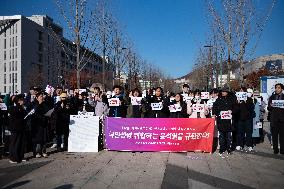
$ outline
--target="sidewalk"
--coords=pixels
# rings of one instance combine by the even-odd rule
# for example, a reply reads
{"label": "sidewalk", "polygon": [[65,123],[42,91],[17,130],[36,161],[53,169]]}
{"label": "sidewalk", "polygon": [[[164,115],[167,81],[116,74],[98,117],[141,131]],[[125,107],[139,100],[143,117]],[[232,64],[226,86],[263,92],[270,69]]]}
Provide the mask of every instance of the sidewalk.
{"label": "sidewalk", "polygon": [[264,143],[257,145],[254,153],[235,152],[229,157],[222,160],[216,152],[212,154],[206,153],[168,153],[152,152],[136,153],[126,152],[104,151],[97,153],[57,153],[51,154],[48,158],[36,159],[20,164],[9,164],[7,160],[0,160],[0,187],[7,188],[53,188],[60,189],[81,188],[85,189],[108,188],[121,189],[130,188],[147,188],[151,189],[160,188],[228,188],[237,189],[264,188],[279,189],[284,187],[284,155],[274,155],[266,138]]}

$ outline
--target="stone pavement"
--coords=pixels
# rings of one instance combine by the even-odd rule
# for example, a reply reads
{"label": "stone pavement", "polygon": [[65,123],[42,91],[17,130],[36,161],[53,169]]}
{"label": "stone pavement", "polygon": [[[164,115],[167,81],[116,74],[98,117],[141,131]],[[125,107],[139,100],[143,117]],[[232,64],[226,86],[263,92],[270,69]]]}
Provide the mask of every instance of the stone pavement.
{"label": "stone pavement", "polygon": [[216,152],[212,154],[206,153],[171,153],[149,152],[139,153],[107,151],[101,151],[98,153],[53,153],[47,158],[31,159],[27,162],[19,164],[9,164],[7,159],[0,160],[0,187],[8,189],[16,188],[39,189],[43,188],[66,189],[76,188],[91,189],[98,189],[102,188],[117,189],[117,188],[126,189],[131,188],[136,189],[147,189],[164,188],[168,189],[183,188],[219,188],[242,189],[260,188],[279,189],[284,187],[284,155],[274,155],[266,138],[265,143],[259,144],[255,147],[256,152],[251,153],[239,152],[235,152],[226,159],[221,159]]}

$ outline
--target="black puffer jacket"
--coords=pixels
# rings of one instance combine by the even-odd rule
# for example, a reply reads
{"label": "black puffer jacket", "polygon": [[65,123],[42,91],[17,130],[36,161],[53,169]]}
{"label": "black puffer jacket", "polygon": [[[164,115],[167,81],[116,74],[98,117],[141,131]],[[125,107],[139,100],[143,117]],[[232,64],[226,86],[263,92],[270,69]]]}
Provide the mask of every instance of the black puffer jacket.
{"label": "black puffer jacket", "polygon": [[233,110],[236,115],[236,119],[239,120],[243,121],[247,120],[252,119],[255,117],[254,107],[254,103],[252,98],[248,98],[247,101],[240,101],[240,103],[236,103],[234,106],[234,110]]}
{"label": "black puffer jacket", "polygon": [[230,110],[233,111],[233,107],[235,103],[235,98],[233,98],[230,96],[222,96],[218,98],[217,99],[213,105],[212,111],[213,115],[214,115],[218,116],[216,117],[218,130],[222,132],[229,132],[233,131],[233,127],[232,122],[231,120],[223,119],[221,119],[220,112],[222,111],[226,111]]}
{"label": "black puffer jacket", "polygon": [[279,100],[284,100],[284,94],[276,95],[275,93],[271,95],[268,102],[268,110],[270,114],[270,121],[272,122],[277,121],[275,122],[279,121],[284,122],[284,109],[282,108],[273,107],[271,106],[272,102],[272,100],[274,100],[278,99],[278,95],[279,96]]}
{"label": "black puffer jacket", "polygon": [[153,110],[151,109],[150,112],[150,117],[153,118],[165,118],[169,117],[168,101],[162,96],[161,97],[153,96],[153,98],[149,101],[150,105],[151,108],[151,104],[152,103],[162,103],[163,107],[162,106],[162,110]]}
{"label": "black puffer jacket", "polygon": [[25,131],[25,126],[26,124],[24,118],[26,116],[26,112],[25,110],[22,106],[18,105],[16,106],[12,106],[9,111],[9,130],[12,132],[21,132]]}

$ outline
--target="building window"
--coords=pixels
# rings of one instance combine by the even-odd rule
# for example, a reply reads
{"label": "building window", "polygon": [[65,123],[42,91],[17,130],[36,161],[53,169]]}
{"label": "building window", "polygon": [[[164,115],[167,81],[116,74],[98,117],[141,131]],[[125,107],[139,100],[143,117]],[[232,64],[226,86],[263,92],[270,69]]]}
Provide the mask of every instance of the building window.
{"label": "building window", "polygon": [[14,71],[14,61],[12,61],[12,71]]}
{"label": "building window", "polygon": [[4,72],[6,72],[6,63],[4,63]]}
{"label": "building window", "polygon": [[4,33],[4,37],[6,37],[6,30]]}
{"label": "building window", "polygon": [[9,33],[11,36],[11,26],[9,29]]}
{"label": "building window", "polygon": [[7,81],[6,80],[6,74],[4,74],[4,83],[5,85]]}
{"label": "building window", "polygon": [[9,71],[11,71],[11,62],[9,62]]}
{"label": "building window", "polygon": [[6,49],[6,39],[4,39],[4,49]]}
{"label": "building window", "polygon": [[43,39],[43,32],[39,31],[38,32],[38,39],[41,40]]}
{"label": "building window", "polygon": [[9,43],[10,41],[9,46],[11,49],[11,38],[9,38]]}
{"label": "building window", "polygon": [[15,24],[15,33],[17,33],[17,24]]}
{"label": "building window", "polygon": [[15,46],[17,46],[17,35],[15,38]]}
{"label": "building window", "polygon": [[12,57],[14,60],[14,49],[12,49]]}
{"label": "building window", "polygon": [[6,60],[6,51],[4,51],[4,60]]}
{"label": "building window", "polygon": [[11,60],[11,50],[9,50],[9,56]]}
{"label": "building window", "polygon": [[9,93],[11,93],[11,86],[9,86]]}
{"label": "building window", "polygon": [[15,38],[13,36],[12,41],[12,47],[14,47],[14,40]]}
{"label": "building window", "polygon": [[15,73],[14,82],[17,83],[17,73]]}
{"label": "building window", "polygon": [[38,60],[41,64],[42,62],[42,54],[39,54],[38,52]]}
{"label": "building window", "polygon": [[9,83],[11,83],[11,74],[9,74]]}
{"label": "building window", "polygon": [[15,71],[17,71],[17,61],[15,61]]}
{"label": "building window", "polygon": [[38,45],[38,51],[42,52],[43,50],[43,46],[41,42],[39,42]]}
{"label": "building window", "polygon": [[6,86],[4,86],[4,93],[6,93]]}
{"label": "building window", "polygon": [[15,58],[17,58],[17,47],[15,50]]}
{"label": "building window", "polygon": [[12,32],[14,35],[14,29],[15,25],[13,25],[12,28]]}

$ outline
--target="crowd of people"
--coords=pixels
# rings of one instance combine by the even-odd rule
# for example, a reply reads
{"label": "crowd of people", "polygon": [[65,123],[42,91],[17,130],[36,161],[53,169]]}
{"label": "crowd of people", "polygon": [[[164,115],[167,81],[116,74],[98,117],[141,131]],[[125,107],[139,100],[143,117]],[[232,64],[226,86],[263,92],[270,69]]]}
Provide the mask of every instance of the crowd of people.
{"label": "crowd of people", "polygon": [[[18,163],[25,161],[24,154],[32,151],[35,158],[48,157],[47,147],[55,148],[59,151],[67,150],[68,142],[70,115],[75,115],[79,112],[93,112],[97,116],[103,116],[129,118],[215,118],[216,122],[216,127],[214,137],[219,139],[219,155],[223,158],[235,150],[253,151],[256,144],[263,141],[265,132],[262,128],[258,129],[258,137],[254,137],[254,125],[258,123],[263,123],[267,110],[272,136],[272,145],[274,154],[284,154],[284,108],[273,106],[272,100],[284,100],[284,85],[280,83],[275,85],[275,91],[268,100],[268,104],[265,103],[262,97],[255,96],[253,90],[242,87],[238,90],[247,94],[246,99],[240,99],[235,92],[230,91],[228,87],[224,87],[220,89],[211,89],[209,98],[202,98],[202,91],[198,90],[190,90],[188,84],[184,84],[180,93],[163,92],[163,88],[159,87],[145,91],[141,91],[137,88],[130,91],[125,91],[122,87],[117,85],[113,87],[113,91],[104,92],[98,87],[88,90],[76,89],[68,90],[58,87],[55,89],[48,85],[45,90],[38,87],[31,87],[28,94],[22,94],[7,96],[1,96],[0,101],[6,104],[8,110],[1,110],[0,120],[1,128],[4,132],[6,126],[10,133],[9,140],[5,142],[9,145],[9,153],[10,163]],[[109,103],[112,98],[119,99],[119,105],[113,107]],[[231,119],[222,119],[221,113],[225,111],[230,113]],[[141,102],[133,104],[131,99],[135,97],[141,97]],[[150,105],[158,103],[162,105],[160,109],[155,109]],[[201,111],[195,111],[196,104],[202,107]],[[173,105],[179,108],[175,111],[170,110]]]}

